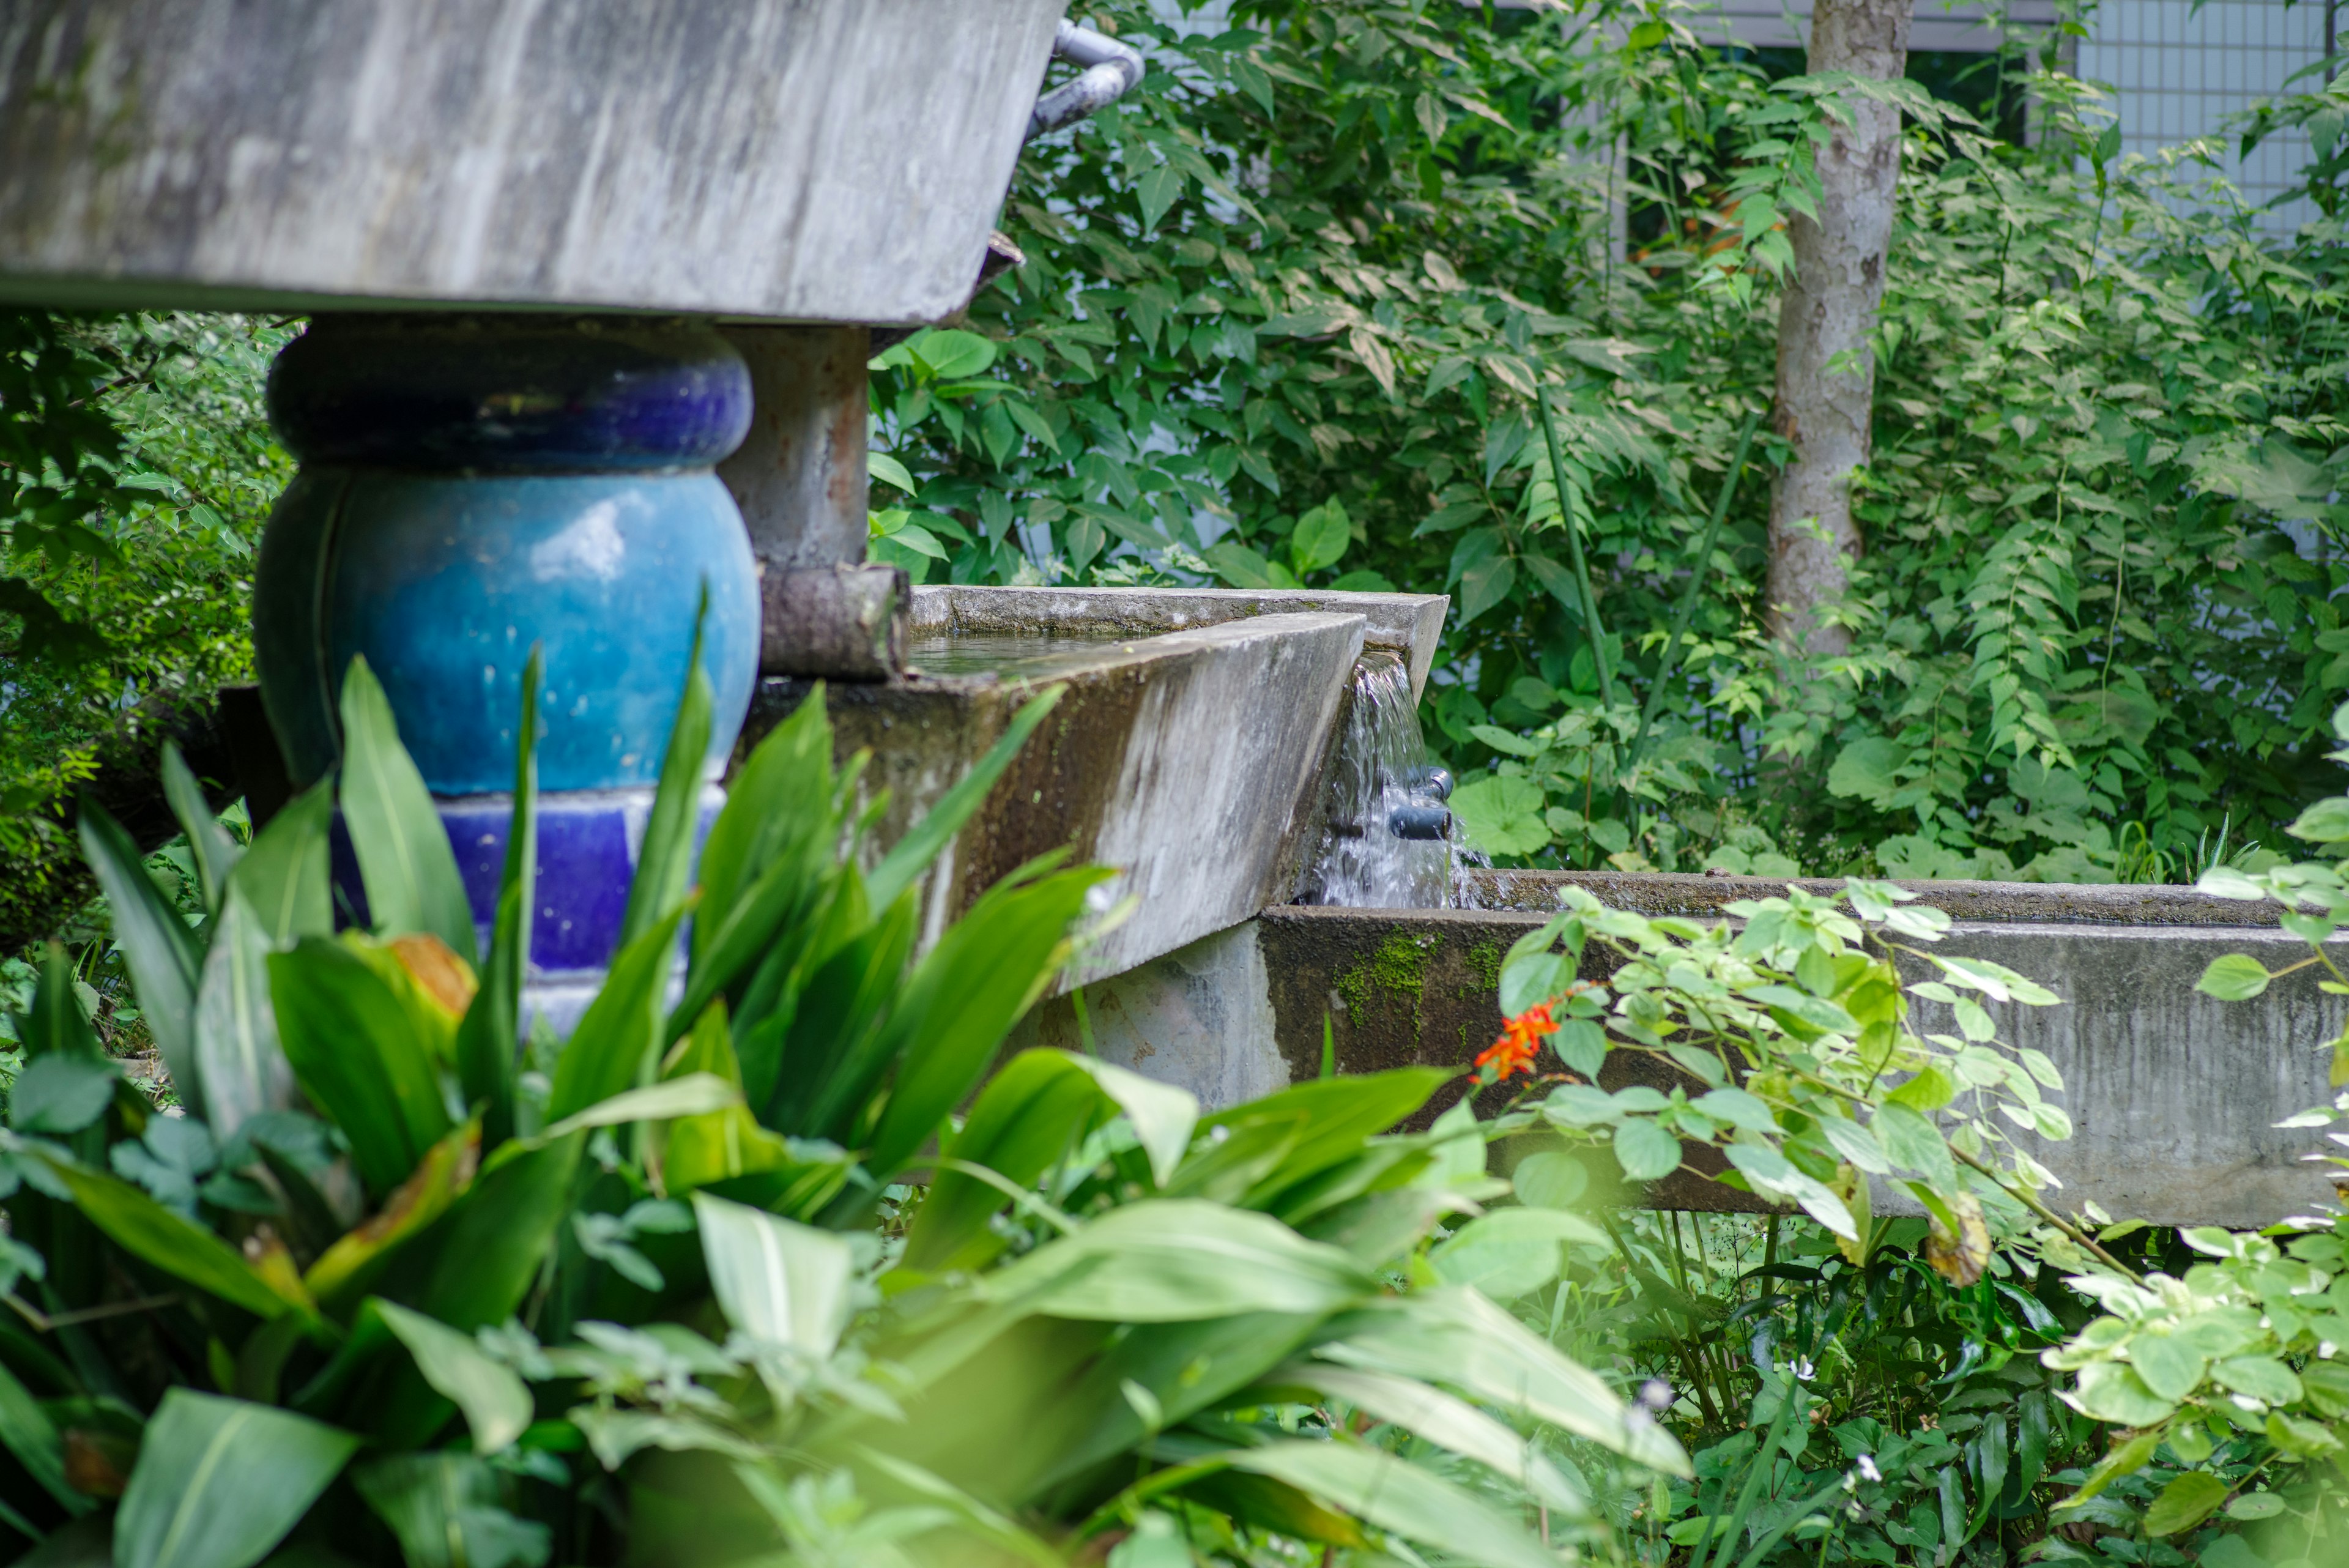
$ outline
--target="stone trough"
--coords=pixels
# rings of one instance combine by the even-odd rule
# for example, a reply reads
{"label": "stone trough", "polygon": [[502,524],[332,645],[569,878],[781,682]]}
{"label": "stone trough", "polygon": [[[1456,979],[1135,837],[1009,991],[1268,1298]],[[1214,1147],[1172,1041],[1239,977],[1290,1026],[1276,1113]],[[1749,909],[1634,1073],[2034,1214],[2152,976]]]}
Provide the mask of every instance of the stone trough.
{"label": "stone trough", "polygon": [[[2332,1186],[2307,1158],[2318,1137],[2271,1124],[2328,1100],[2326,1043],[2341,1025],[2344,1001],[2322,994],[2313,970],[2276,981],[2255,1002],[2224,1004],[2192,989],[2210,959],[2247,951],[2275,968],[2304,955],[2305,946],[2275,926],[2275,908],[2212,898],[2188,888],[1914,881],[1904,885],[1954,919],[1940,951],[1992,960],[2040,980],[2065,1000],[2056,1008],[1992,1007],[2003,1038],[2045,1051],[2064,1075],[2074,1138],[2028,1147],[2062,1180],[2061,1207],[2093,1199],[2108,1212],[2168,1224],[2264,1225],[2331,1199]],[[1419,1063],[1464,1068],[1498,1032],[1497,968],[1509,945],[1555,909],[1563,886],[1582,885],[1613,908],[1714,919],[1730,901],[1782,893],[1786,884],[1760,878],[1517,872],[1472,874],[1470,897],[1492,908],[1427,910],[1282,907],[1086,991],[1089,1019],[1103,1055],[1223,1104],[1319,1074],[1326,1017],[1339,1070],[1356,1073]],[[1746,1196],[1680,1173],[1646,1195],[1657,1206],[1702,1210],[1753,1207]],[[1077,1048],[1075,1011],[1065,999],[1044,1006],[1030,1027],[1040,1043]],[[1594,944],[1583,973],[1598,979],[1614,965]],[[1619,1055],[1605,1075],[1610,1087],[1631,1080]],[[1808,881],[1806,889],[1832,893],[1839,882]]]}

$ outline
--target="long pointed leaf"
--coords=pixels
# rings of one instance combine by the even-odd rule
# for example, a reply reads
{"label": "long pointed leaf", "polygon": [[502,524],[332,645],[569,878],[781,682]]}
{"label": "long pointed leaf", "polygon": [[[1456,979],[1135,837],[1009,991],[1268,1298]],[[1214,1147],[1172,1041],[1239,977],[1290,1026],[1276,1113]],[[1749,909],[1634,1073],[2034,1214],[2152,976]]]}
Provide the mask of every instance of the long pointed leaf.
{"label": "long pointed leaf", "polygon": [[116,1520],[114,1568],[251,1568],[266,1555],[303,1516],[357,1450],[359,1439],[349,1433],[269,1407],[175,1388],[168,1391],[142,1438],[140,1456]]}
{"label": "long pointed leaf", "polygon": [[868,895],[874,908],[885,908],[914,882],[976,811],[1037,727],[1059,702],[1067,688],[1054,685],[1024,703],[999,741],[885,857],[868,878]]}
{"label": "long pointed leaf", "polygon": [[196,866],[204,903],[208,913],[218,914],[227,879],[242,850],[220,822],[176,743],[166,741],[162,751],[161,779],[167,799],[186,836]]}
{"label": "long pointed leaf", "polygon": [[473,1337],[395,1303],[378,1301],[374,1306],[410,1355],[427,1383],[463,1411],[478,1454],[496,1453],[512,1444],[532,1422],[534,1406],[529,1390],[519,1375],[484,1352]]}
{"label": "long pointed leaf", "polygon": [[340,804],[367,893],[367,906],[380,935],[430,932],[471,965],[478,956],[474,921],[450,841],[422,776],[400,742],[388,700],[363,658],[354,657],[344,682],[340,710],[345,738]]}
{"label": "long pointed leaf", "polygon": [[659,783],[647,826],[616,946],[623,948],[682,903],[689,879],[699,799],[708,762],[714,696],[702,663],[702,646],[709,590],[705,582],[696,619],[687,679],[667,744]]}
{"label": "long pointed leaf", "polygon": [[816,1363],[832,1355],[848,1322],[852,1304],[853,1251],[845,1238],[698,1192],[692,1200],[713,1291],[729,1324],[755,1338],[797,1350]]}
{"label": "long pointed leaf", "polygon": [[537,845],[536,765],[541,649],[533,645],[523,672],[513,803],[490,950],[477,992],[458,1033],[456,1054],[460,1080],[468,1103],[480,1108],[486,1147],[494,1147],[513,1134],[522,987],[530,946]]}
{"label": "long pointed leaf", "polygon": [[1233,1468],[1281,1480],[1385,1531],[1443,1549],[1449,1555],[1492,1568],[1556,1568],[1557,1558],[1467,1490],[1386,1450],[1342,1440],[1279,1442],[1229,1455]]}
{"label": "long pointed leaf", "polygon": [[[685,1010],[688,1023],[728,981],[705,983],[702,971],[722,934],[737,924],[737,905],[782,861],[798,864],[800,877],[814,871],[809,848],[818,847],[826,865],[838,836],[833,800],[832,730],[824,709],[823,686],[820,682],[804,701],[761,741],[730,783],[727,800],[704,843],[700,865],[701,898],[692,940],[694,986],[699,1001]],[[792,907],[792,899],[783,897],[774,913]]]}
{"label": "long pointed leaf", "polygon": [[643,1082],[663,1044],[663,999],[675,961],[678,929],[688,909],[683,906],[671,910],[616,956],[605,983],[557,1060],[546,1116],[558,1121]]}
{"label": "long pointed leaf", "polygon": [[267,960],[273,947],[242,888],[232,881],[217,917],[197,999],[194,1054],[208,1120],[215,1140],[225,1142],[248,1117],[264,1111],[291,1109],[295,1100],[294,1076],[280,1044],[270,996]]}
{"label": "long pointed leaf", "polygon": [[148,877],[134,842],[102,807],[85,802],[79,815],[80,836],[86,857],[109,900],[117,940],[129,970],[143,1016],[175,1087],[194,1115],[203,1115],[201,1082],[193,1059],[194,1004],[202,950],[185,921]]}
{"label": "long pointed leaf", "polygon": [[230,887],[243,891],[272,945],[284,946],[303,936],[329,936],[333,930],[330,881],[329,827],[332,812],[332,780],[325,780],[303,792],[278,811],[242,856],[229,876]]}
{"label": "long pointed leaf", "polygon": [[77,1518],[94,1507],[93,1500],[76,1490],[67,1481],[62,1436],[26,1386],[5,1364],[0,1364],[0,1440],[24,1469],[59,1506]]}
{"label": "long pointed leaf", "polygon": [[344,1132],[363,1182],[379,1197],[407,1179],[427,1150],[451,1128],[426,1031],[420,1025],[412,999],[402,994],[380,971],[341,941],[308,937],[288,952],[272,954],[267,961],[282,1048],[303,1091]]}
{"label": "long pointed leaf", "polygon": [[71,1193],[77,1209],[119,1247],[160,1270],[265,1320],[289,1310],[309,1310],[310,1303],[296,1280],[288,1293],[281,1293],[233,1248],[209,1231],[189,1221],[129,1183],[67,1159],[44,1155],[45,1162]]}

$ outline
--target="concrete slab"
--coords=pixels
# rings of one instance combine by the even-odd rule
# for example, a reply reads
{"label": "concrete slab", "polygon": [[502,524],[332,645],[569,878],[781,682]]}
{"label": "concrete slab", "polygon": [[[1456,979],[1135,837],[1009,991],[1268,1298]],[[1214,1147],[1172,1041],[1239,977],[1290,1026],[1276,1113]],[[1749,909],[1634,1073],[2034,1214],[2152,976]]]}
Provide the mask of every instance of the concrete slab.
{"label": "concrete slab", "polygon": [[[1363,642],[1365,618],[1350,614],[1278,614],[1128,641],[1089,642],[997,670],[830,687],[828,700],[842,759],[864,747],[874,753],[862,789],[891,791],[880,839],[892,843],[994,743],[1021,705],[1045,685],[1066,682],[1068,694],[939,861],[921,890],[926,944],[1005,872],[1055,847],[1120,872],[1108,895],[1140,898],[1137,911],[1081,958],[1064,985],[1119,973],[1247,919],[1294,885],[1326,759],[1336,710]],[[746,750],[806,698],[808,681],[781,678],[761,682],[742,735]]]}
{"label": "concrete slab", "polygon": [[[1959,921],[1940,950],[1992,960],[2039,979],[2066,999],[2060,1008],[1994,1007],[2003,1037],[2046,1052],[2064,1076],[2075,1137],[2030,1147],[2064,1185],[2054,1199],[2066,1210],[2091,1198],[2108,1212],[2168,1224],[2264,1225],[2330,1198],[2330,1183],[2302,1158],[2320,1147],[2313,1132],[2276,1130],[2271,1124],[2329,1099],[2323,1043],[2340,1028],[2346,1002],[2322,994],[2312,970],[2280,980],[2253,1002],[2222,1003],[2192,990],[2212,957],[2250,951],[2276,969],[2306,951],[2273,928],[2064,919],[2092,888],[2036,888],[2055,919]],[[1421,1063],[1464,1068],[1501,1026],[1495,990],[1501,956],[1541,915],[1510,910],[1382,910],[1283,907],[1086,992],[1102,1054],[1226,1105],[1260,1082],[1306,1078],[1319,1073],[1326,1017],[1340,1072],[1364,1072]],[[1648,1192],[1656,1207],[1713,1210],[1759,1208],[1746,1196],[1680,1173]],[[1613,1056],[1601,1082],[1669,1084],[1668,1075],[1646,1057]],[[1075,1040],[1072,1012],[1065,1000],[1040,1010],[1039,1037],[1055,1044]],[[1653,905],[1681,895],[1640,877],[1633,898]],[[1614,968],[1610,955],[1594,948],[1582,972],[1598,979]],[[1934,1007],[1920,1003],[1920,1027],[1950,1030]],[[1199,992],[1211,982],[1244,989],[1204,1001]],[[1458,1096],[1439,1096],[1430,1116]]]}
{"label": "concrete slab", "polygon": [[419,302],[718,314],[781,321],[913,323],[941,319],[968,299],[1038,96],[1065,0],[59,0],[0,7],[0,297],[67,306],[316,309]]}
{"label": "concrete slab", "polygon": [[1414,699],[1423,691],[1449,604],[1447,596],[1289,590],[1007,587],[938,585],[914,589],[910,629],[912,636],[1086,635],[1149,636],[1264,616],[1316,613],[1358,614],[1365,620],[1365,647],[1392,650],[1409,660]]}

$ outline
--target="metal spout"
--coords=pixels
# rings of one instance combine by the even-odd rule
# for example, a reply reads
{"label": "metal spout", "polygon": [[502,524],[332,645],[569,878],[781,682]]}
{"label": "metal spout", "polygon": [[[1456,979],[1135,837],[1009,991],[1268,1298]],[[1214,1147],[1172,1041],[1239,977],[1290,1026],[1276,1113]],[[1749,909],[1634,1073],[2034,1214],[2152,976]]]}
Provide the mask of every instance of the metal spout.
{"label": "metal spout", "polygon": [[1388,820],[1389,832],[1395,837],[1409,840],[1441,840],[1447,837],[1452,820],[1451,813],[1442,806],[1420,804],[1399,806],[1392,812]]}

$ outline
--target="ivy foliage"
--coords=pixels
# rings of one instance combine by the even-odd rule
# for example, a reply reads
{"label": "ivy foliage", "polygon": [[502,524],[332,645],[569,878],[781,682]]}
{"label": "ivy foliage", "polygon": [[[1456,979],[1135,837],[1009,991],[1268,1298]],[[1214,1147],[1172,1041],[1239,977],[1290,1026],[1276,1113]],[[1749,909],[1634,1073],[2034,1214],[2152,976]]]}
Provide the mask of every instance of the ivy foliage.
{"label": "ivy foliage", "polygon": [[[1464,784],[1460,817],[1484,848],[1516,862],[2107,879],[2177,878],[2266,839],[2323,789],[2323,717],[2349,681],[2338,551],[2340,229],[2331,220],[2285,239],[2209,175],[2211,145],[2125,159],[2093,90],[2010,57],[2006,97],[2030,78],[2033,145],[2001,141],[1911,84],[1782,78],[1701,44],[1677,4],[1503,12],[1432,4],[1239,0],[1224,33],[1182,32],[1138,4],[1100,5],[1094,18],[1146,48],[1153,68],[1120,106],[1025,156],[1004,223],[1028,257],[953,330],[915,338],[875,362],[875,426],[911,493],[885,492],[895,526],[921,530],[895,556],[936,580],[1303,584],[1450,593],[1453,609],[1426,714]],[[1854,633],[1848,654],[1795,670],[1761,632],[1769,481],[1787,447],[1767,430],[1733,478],[1736,432],[1770,402],[1785,221],[1816,201],[1806,152],[1862,91],[1900,102],[1910,124],[1877,361],[1876,461],[1857,480],[1867,550],[1838,617]],[[1585,625],[1568,531],[1588,556],[1599,625]],[[1542,388],[1556,407],[1562,460],[1553,474],[1535,404]],[[1706,559],[1693,558],[1725,486],[1726,526]],[[1693,616],[1671,648],[1674,611],[1694,578]],[[1653,731],[1639,744],[1638,708],[1661,686]]]}

